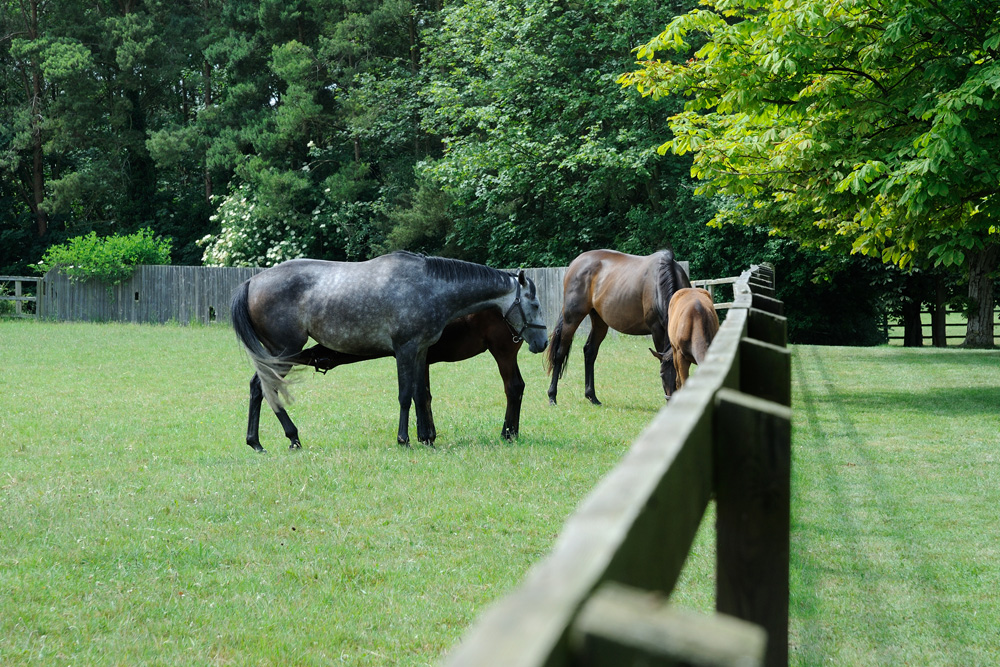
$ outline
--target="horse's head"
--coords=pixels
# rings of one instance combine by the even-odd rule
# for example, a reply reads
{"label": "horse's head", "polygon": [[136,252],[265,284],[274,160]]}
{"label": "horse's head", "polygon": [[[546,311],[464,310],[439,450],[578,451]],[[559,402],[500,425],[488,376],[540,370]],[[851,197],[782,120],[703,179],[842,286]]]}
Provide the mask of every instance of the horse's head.
{"label": "horse's head", "polygon": [[677,388],[677,376],[673,358],[674,351],[670,348],[664,352],[658,352],[651,348],[648,348],[652,355],[660,361],[660,375],[666,400],[669,400],[674,392]]}
{"label": "horse's head", "polygon": [[525,274],[522,269],[513,277],[517,282],[514,300],[504,314],[504,318],[516,336],[528,342],[529,350],[533,353],[539,353],[545,350],[548,343],[546,328],[540,304],[538,300],[534,283]]}

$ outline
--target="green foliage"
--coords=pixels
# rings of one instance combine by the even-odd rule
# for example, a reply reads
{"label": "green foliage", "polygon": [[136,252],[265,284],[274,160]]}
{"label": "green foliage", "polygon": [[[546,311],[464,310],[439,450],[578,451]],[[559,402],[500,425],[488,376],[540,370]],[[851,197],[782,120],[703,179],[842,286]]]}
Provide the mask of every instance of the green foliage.
{"label": "green foliage", "polygon": [[143,229],[131,235],[115,235],[99,238],[95,232],[69,239],[66,243],[52,246],[46,251],[42,259],[36,266],[41,274],[54,268],[80,282],[93,278],[111,285],[119,284],[131,276],[136,266],[143,264],[150,265],[170,264],[171,240],[155,236],[151,229]]}
{"label": "green foliage", "polygon": [[[761,224],[814,245],[868,255],[902,267],[928,263],[962,266],[972,251],[998,241],[997,173],[1000,139],[994,129],[1000,120],[1000,68],[994,5],[956,0],[928,3],[907,0],[851,1],[718,0],[673,20],[662,33],[637,51],[642,69],[622,76],[619,82],[655,99],[679,93],[690,98],[683,111],[669,119],[673,136],[660,150],[695,156],[691,173],[702,181],[699,192],[740,197],[736,205],[720,212],[716,220]],[[691,49],[692,35],[703,41],[690,60],[679,62],[656,59],[659,51]]]}
{"label": "green foliage", "polygon": [[[668,205],[678,175],[651,149],[658,120],[672,108],[672,103],[643,104],[632,91],[615,92],[612,85],[615,75],[630,64],[628,53],[648,25],[667,22],[680,3],[642,2],[623,3],[594,0],[565,4],[532,0],[508,1],[482,0],[446,6],[440,30],[431,35],[427,67],[434,72],[424,94],[431,106],[424,117],[425,127],[441,138],[446,150],[442,157],[419,164],[420,176],[448,195],[448,208],[453,224],[440,243],[471,258],[500,265],[563,265],[582,250],[616,245],[631,210],[655,212]],[[669,241],[661,237],[644,250],[652,251]]]}

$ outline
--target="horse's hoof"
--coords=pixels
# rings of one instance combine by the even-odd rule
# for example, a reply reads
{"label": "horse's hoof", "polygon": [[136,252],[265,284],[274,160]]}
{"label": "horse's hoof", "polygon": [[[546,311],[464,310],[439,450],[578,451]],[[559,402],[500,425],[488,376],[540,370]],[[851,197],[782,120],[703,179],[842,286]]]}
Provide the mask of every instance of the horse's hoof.
{"label": "horse's hoof", "polygon": [[435,445],[433,440],[424,440],[426,441],[421,441],[423,445],[433,449],[436,449]]}
{"label": "horse's hoof", "polygon": [[550,398],[549,400],[549,404],[550,406],[554,406],[557,405],[557,402],[555,398]]}
{"label": "horse's hoof", "polygon": [[258,443],[247,442],[247,445],[251,447],[255,452],[260,453],[266,453],[266,450]]}
{"label": "horse's hoof", "polygon": [[410,448],[410,444],[408,439],[405,440],[401,438],[397,438],[397,444],[402,447]]}
{"label": "horse's hoof", "polygon": [[289,446],[289,450],[293,451],[298,450],[299,450],[303,447],[299,441],[293,441]]}
{"label": "horse's hoof", "polygon": [[595,405],[599,406],[603,404],[595,397],[597,396],[587,396],[587,399],[594,405]]}

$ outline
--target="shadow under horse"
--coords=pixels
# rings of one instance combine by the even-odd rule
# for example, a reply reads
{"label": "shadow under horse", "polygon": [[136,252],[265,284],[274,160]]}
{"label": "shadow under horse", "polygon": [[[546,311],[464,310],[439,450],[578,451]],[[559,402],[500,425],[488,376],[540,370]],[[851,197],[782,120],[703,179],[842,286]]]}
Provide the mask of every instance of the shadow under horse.
{"label": "shadow under horse", "polygon": [[[551,337],[547,360],[552,377],[548,391],[550,404],[556,405],[558,382],[564,372],[575,332],[587,316],[591,319],[591,331],[584,347],[585,397],[596,405],[601,405],[595,393],[594,366],[600,346],[607,334],[609,327],[628,335],[651,335],[656,351],[669,356],[670,345],[667,333],[669,301],[676,290],[692,286],[690,280],[670,249],[662,250],[647,256],[636,256],[612,250],[603,249],[584,252],[572,261],[564,277],[563,310]],[[665,396],[669,399],[676,385],[676,370],[672,362],[661,359],[660,373]]]}
{"label": "shadow under horse", "polygon": [[[517,363],[517,355],[524,340],[498,310],[489,309],[458,318],[446,326],[440,339],[428,348],[427,363],[427,381],[429,389],[429,366],[434,363],[463,361],[488,351],[493,356],[503,383],[506,400],[506,409],[500,436],[508,440],[516,439],[519,435],[519,419],[525,384]],[[337,366],[386,357],[390,355],[366,356],[353,355],[335,352],[321,345],[316,345],[302,351],[297,362],[312,367],[323,374]],[[257,437],[259,414],[262,401],[262,394],[259,390],[251,393],[250,416],[248,430],[248,439]]]}
{"label": "shadow under horse", "polygon": [[[393,356],[396,360],[400,412],[397,443],[409,445],[409,411],[412,403],[416,411],[418,440],[432,445],[436,437],[426,367],[429,347],[439,340],[447,324],[467,314],[489,309],[498,310],[534,353],[542,352],[547,344],[544,321],[534,284],[523,272],[511,273],[467,262],[399,251],[363,262],[334,262],[304,259],[287,261],[253,276],[236,290],[231,307],[232,325],[257,371],[251,382],[251,416],[257,390],[279,418],[292,450],[301,447],[298,432],[284,407],[288,397],[287,375],[294,365],[311,362],[311,356],[302,352],[310,338],[330,352],[358,357]],[[259,452],[263,450],[251,419],[248,424],[247,444]]]}

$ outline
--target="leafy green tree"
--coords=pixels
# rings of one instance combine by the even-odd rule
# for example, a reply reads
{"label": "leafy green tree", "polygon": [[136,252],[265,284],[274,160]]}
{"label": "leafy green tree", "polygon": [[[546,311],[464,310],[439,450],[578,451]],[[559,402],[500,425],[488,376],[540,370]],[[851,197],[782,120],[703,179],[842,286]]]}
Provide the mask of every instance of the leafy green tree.
{"label": "leafy green tree", "polygon": [[[476,0],[445,7],[440,30],[433,34],[427,47],[430,80],[423,93],[430,104],[423,122],[445,145],[443,157],[425,161],[420,167],[422,193],[413,197],[424,206],[434,201],[440,207],[433,218],[452,223],[419,230],[420,219],[398,218],[393,234],[400,239],[421,236],[426,247],[447,248],[468,258],[500,265],[556,265],[566,263],[580,251],[600,246],[617,247],[633,240],[630,218],[639,212],[662,213],[679,194],[685,176],[650,149],[660,121],[673,103],[643,104],[632,90],[616,94],[611,87],[616,75],[631,63],[630,52],[651,23],[665,22],[688,3],[642,1],[623,3],[600,0],[560,3],[537,0]],[[670,239],[655,235],[639,244],[647,251],[669,244]],[[677,211],[691,220],[694,212]]]}
{"label": "leafy green tree", "polygon": [[[229,166],[235,177],[229,195],[219,203],[219,239],[206,241],[206,262],[279,261],[294,252],[335,259],[363,259],[381,249],[390,210],[399,205],[414,183],[413,164],[437,150],[437,142],[428,139],[419,122],[422,36],[435,25],[436,8],[408,0],[346,2],[335,0],[294,3],[262,1],[254,18],[243,24],[247,41],[254,39],[271,45],[269,56],[249,84],[230,86],[228,96],[219,100],[219,116],[242,119],[213,141],[212,161]],[[254,203],[253,226],[239,212],[250,201]],[[226,244],[238,238],[245,252],[236,252]],[[258,48],[247,48],[249,54],[260,54]]]}
{"label": "leafy green tree", "polygon": [[[972,309],[966,345],[992,345],[992,278],[1000,256],[997,189],[1000,170],[1000,135],[994,131],[1000,119],[1000,30],[995,3],[958,0],[807,0],[791,3],[774,0],[715,0],[670,22],[665,31],[638,50],[642,69],[623,76],[620,82],[656,99],[677,94],[690,97],[683,111],[669,118],[673,138],[661,147],[661,152],[691,153],[700,193],[733,197],[716,215],[716,222],[739,221],[763,226],[821,248],[870,255],[901,267],[954,266],[967,272]],[[697,41],[693,58],[677,62],[655,57],[662,51],[688,52]]]}

